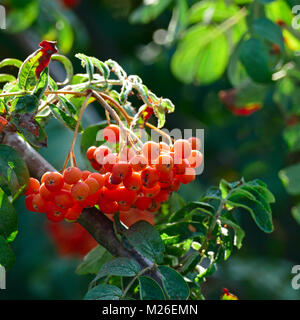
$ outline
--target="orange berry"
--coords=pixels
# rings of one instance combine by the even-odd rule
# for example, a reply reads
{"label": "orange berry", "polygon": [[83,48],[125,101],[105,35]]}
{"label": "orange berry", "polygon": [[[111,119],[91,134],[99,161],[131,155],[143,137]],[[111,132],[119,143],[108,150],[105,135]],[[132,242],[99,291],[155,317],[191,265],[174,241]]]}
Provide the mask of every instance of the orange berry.
{"label": "orange berry", "polygon": [[114,189],[116,189],[118,186],[122,181],[116,177],[113,177],[111,173],[107,173],[104,177],[104,183],[105,187],[111,190]]}
{"label": "orange berry", "polygon": [[142,190],[141,190],[144,195],[145,196],[151,198],[155,197],[160,191],[160,185],[158,184],[157,183],[154,187],[150,188],[142,187]]}
{"label": "orange berry", "polygon": [[115,201],[110,201],[105,199],[101,199],[103,200],[100,200],[98,204],[99,204],[100,211],[106,214],[113,214],[117,212],[119,208],[118,203]]}
{"label": "orange berry", "polygon": [[186,170],[189,166],[189,161],[186,159],[182,159],[181,163],[175,163],[174,166],[174,170],[176,174],[184,174]]}
{"label": "orange berry", "polygon": [[74,184],[78,182],[81,178],[82,177],[82,173],[80,169],[76,167],[68,167],[68,168],[64,170],[63,175],[65,183],[70,184]]}
{"label": "orange berry", "polygon": [[152,202],[151,198],[143,196],[138,196],[135,202],[134,203],[134,204],[136,208],[141,210],[145,210],[149,207]]}
{"label": "orange berry", "polygon": [[132,173],[132,169],[130,164],[126,162],[118,162],[120,163],[115,164],[112,169],[112,177],[118,179],[116,180],[120,179],[122,181],[126,178],[130,176]]}
{"label": "orange berry", "polygon": [[130,176],[124,179],[123,182],[124,186],[129,190],[137,191],[141,188],[142,184],[142,182],[140,174],[136,172],[133,172]]}
{"label": "orange berry", "polygon": [[171,150],[174,151],[175,157],[175,158],[177,157],[183,159],[185,159],[189,157],[191,153],[192,148],[191,145],[188,140],[180,139],[178,140],[176,140]]}
{"label": "orange berry", "polygon": [[89,176],[84,182],[88,185],[89,189],[89,195],[92,195],[96,193],[99,189],[99,184],[96,179],[93,178]]}
{"label": "orange berry", "polygon": [[159,156],[155,165],[156,168],[158,172],[170,172],[173,168],[174,164],[173,163],[173,159],[170,155],[164,154],[163,154]]}
{"label": "orange berry", "polygon": [[55,193],[50,191],[46,188],[45,183],[42,183],[41,187],[40,185],[39,193],[41,196],[45,201],[52,201],[54,197]]}
{"label": "orange berry", "polygon": [[141,171],[146,168],[147,164],[147,159],[142,155],[135,155],[130,161],[131,166],[134,171]]}
{"label": "orange berry", "polygon": [[187,184],[195,180],[196,176],[195,170],[192,168],[186,168],[186,170],[184,174],[178,175],[176,177],[181,183],[186,184]]}
{"label": "orange berry", "polygon": [[74,204],[74,200],[71,195],[70,191],[62,190],[58,192],[54,197],[55,204],[59,207],[63,209],[67,209],[73,206]]}
{"label": "orange berry", "polygon": [[119,187],[117,191],[117,201],[122,205],[130,205],[135,201],[137,194],[136,196],[136,192],[129,190],[124,187]]}
{"label": "orange berry", "polygon": [[47,218],[51,221],[55,222],[59,222],[63,220],[65,216],[66,212],[66,210],[59,207],[54,203],[52,203],[50,202],[48,206],[47,204],[46,214]]}
{"label": "orange berry", "polygon": [[175,192],[179,190],[181,182],[179,180],[175,179],[174,180],[171,185],[169,189],[171,191],[175,191]]}
{"label": "orange berry", "polygon": [[103,162],[103,166],[105,171],[107,172],[111,172],[113,167],[118,161],[118,155],[115,153],[109,153],[108,155],[104,157]]}
{"label": "orange berry", "polygon": [[46,203],[40,195],[41,194],[34,194],[32,200],[32,206],[34,210],[34,211],[39,212],[44,212]]}
{"label": "orange berry", "polygon": [[88,197],[89,193],[89,186],[84,182],[77,182],[76,184],[72,186],[71,193],[72,196],[75,200],[79,201],[83,201]]}
{"label": "orange berry", "polygon": [[98,147],[92,146],[90,147],[89,147],[86,153],[86,158],[89,160],[93,160],[94,158],[94,153],[97,148]]}
{"label": "orange berry", "polygon": [[158,158],[159,154],[159,144],[152,141],[149,141],[145,143],[142,148],[143,155],[145,156],[149,163],[152,163]]}
{"label": "orange berry", "polygon": [[26,196],[32,194],[38,193],[39,191],[40,186],[40,182],[37,179],[30,177],[29,181],[29,185],[27,191],[25,193]]}
{"label": "orange berry", "polygon": [[27,196],[26,195],[25,201],[25,205],[28,211],[35,212],[35,210],[32,204],[32,199],[33,201],[34,194],[32,194]]}
{"label": "orange berry", "polygon": [[104,185],[104,179],[103,175],[102,175],[99,173],[91,173],[88,177],[88,178],[92,178],[96,180],[98,182],[99,188],[102,188]]}
{"label": "orange berry", "polygon": [[151,212],[156,212],[160,209],[161,205],[161,204],[160,202],[152,201],[152,202],[148,208],[147,210]]}
{"label": "orange berry", "polygon": [[170,195],[170,192],[167,190],[162,190],[152,199],[156,202],[164,202],[168,200]]}
{"label": "orange berry", "polygon": [[82,172],[82,177],[81,178],[82,180],[86,180],[91,173],[90,171],[86,170]]}
{"label": "orange berry", "polygon": [[44,173],[41,179],[41,184],[45,182],[45,179],[53,172],[49,172],[49,171],[45,173]]}
{"label": "orange berry", "polygon": [[150,167],[146,167],[141,173],[141,177],[143,186],[150,188],[154,186],[158,181],[158,174],[156,170],[154,168]]}
{"label": "orange berry", "polygon": [[201,140],[199,138],[195,137],[190,137],[188,140],[189,144],[190,143],[192,150],[200,150],[201,148]]}
{"label": "orange berry", "polygon": [[203,159],[203,156],[201,152],[197,150],[192,150],[190,157],[188,159],[189,163],[191,168],[195,168],[199,167],[202,163]]}
{"label": "orange berry", "polygon": [[100,146],[99,148],[98,146],[94,153],[94,157],[95,159],[98,163],[98,164],[102,165],[103,164],[103,160],[105,156],[107,156],[110,152],[111,154],[111,150],[108,147],[104,146]]}
{"label": "orange berry", "polygon": [[110,124],[112,125],[109,125],[105,128],[104,128],[103,132],[103,136],[106,141],[110,143],[114,143],[119,141],[119,137],[120,131],[119,127],[116,125]]}
{"label": "orange berry", "polygon": [[56,172],[50,172],[52,173],[48,174],[44,180],[45,185],[48,190],[52,192],[59,191],[63,187],[64,183],[64,179],[62,175],[60,173]]}
{"label": "orange berry", "polygon": [[90,164],[94,170],[99,171],[102,169],[102,165],[100,165],[95,159],[91,159],[93,160],[90,160]]}
{"label": "orange berry", "polygon": [[65,215],[65,220],[72,222],[76,221],[79,217],[82,211],[82,207],[80,205],[76,204],[74,206],[68,209]]}

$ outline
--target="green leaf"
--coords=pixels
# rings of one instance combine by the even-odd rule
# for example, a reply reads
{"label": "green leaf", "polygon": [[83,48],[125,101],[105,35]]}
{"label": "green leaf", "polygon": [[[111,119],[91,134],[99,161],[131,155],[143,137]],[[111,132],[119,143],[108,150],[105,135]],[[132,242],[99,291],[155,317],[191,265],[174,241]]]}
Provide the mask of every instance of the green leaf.
{"label": "green leaf", "polygon": [[166,10],[166,9],[172,1],[173,0],[159,0],[155,1],[152,1],[152,3],[147,5],[147,4],[143,5],[139,7],[135,10],[132,13],[129,18],[130,23],[141,23],[145,24],[150,22],[151,21],[156,19],[162,12]]}
{"label": "green leaf", "polygon": [[168,296],[171,300],[187,300],[189,296],[189,288],[183,278],[178,272],[173,269],[168,267],[169,266],[159,266],[158,269],[162,276],[162,281],[163,287]]}
{"label": "green leaf", "polygon": [[4,238],[0,235],[0,265],[4,266],[6,270],[10,269],[13,265],[14,264],[16,259],[14,254],[12,250],[9,245]]}
{"label": "green leaf", "polygon": [[[172,71],[177,78],[185,83],[191,83],[195,81],[200,84],[208,84],[217,80],[224,72],[228,63],[229,51],[228,42],[224,33],[216,27],[210,26],[196,25],[188,30],[179,44],[177,49],[171,61],[171,67]],[[218,60],[218,64],[214,62]]]}
{"label": "green leaf", "polygon": [[239,250],[242,246],[242,242],[245,236],[245,233],[243,229],[236,223],[231,220],[221,216],[220,219],[223,224],[227,224],[229,226],[233,229],[235,234],[234,239],[234,244]]}
{"label": "green leaf", "polygon": [[[75,130],[77,124],[77,120],[73,117],[69,115],[64,111],[55,105],[53,104],[49,104],[49,106],[55,118],[68,128],[72,130]],[[79,127],[78,132],[82,132],[83,129],[81,125],[79,125]]]}
{"label": "green leaf", "polygon": [[25,189],[29,182],[29,173],[26,165],[24,161],[14,149],[6,145],[0,145],[0,186],[4,191],[7,195],[11,195],[13,196]]}
{"label": "green leaf", "polygon": [[292,215],[298,224],[300,224],[300,204],[298,203],[297,205],[292,208]]}
{"label": "green leaf", "polygon": [[140,267],[138,263],[135,260],[123,257],[119,257],[121,258],[115,258],[103,264],[97,276],[99,278],[100,278],[111,275],[119,276],[130,277],[136,276],[139,271],[140,271]]}
{"label": "green leaf", "polygon": [[185,259],[181,268],[181,273],[184,275],[188,273],[193,271],[200,261],[201,260],[201,256],[199,252],[194,252],[188,256],[189,257]]}
{"label": "green leaf", "polygon": [[59,98],[61,102],[66,109],[69,113],[71,115],[75,115],[77,114],[77,110],[75,106],[67,99],[63,96],[61,96],[63,95],[59,96]]}
{"label": "green leaf", "polygon": [[[283,132],[283,137],[288,146],[289,150],[289,151],[293,152],[298,151],[300,150],[300,124],[296,124],[296,125],[286,127]],[[288,101],[287,97],[286,100]]]}
{"label": "green leaf", "polygon": [[81,53],[79,53],[75,55],[75,57],[81,60],[82,67],[85,67],[88,75],[89,77],[89,81],[92,81],[94,76],[94,66],[91,57],[85,55]]}
{"label": "green leaf", "polygon": [[253,22],[252,29],[255,35],[264,39],[274,44],[277,44],[280,48],[282,52],[284,49],[284,41],[281,29],[280,27],[270,20],[266,18],[261,18],[259,19],[258,19]]}
{"label": "green leaf", "polygon": [[7,59],[5,59],[0,62],[0,68],[4,67],[11,66],[18,68],[20,68],[22,64],[22,61],[17,59],[9,58]]}
{"label": "green leaf", "polygon": [[158,232],[152,225],[145,221],[140,221],[132,225],[127,231],[126,229],[123,233],[131,245],[136,249],[144,256],[153,262],[161,263],[163,257],[163,253],[165,249],[163,242]]}
{"label": "green leaf", "polygon": [[0,83],[7,82],[12,82],[16,80],[16,79],[13,75],[7,74],[0,74]]}
{"label": "green leaf", "polygon": [[207,214],[213,214],[215,210],[214,207],[207,203],[203,202],[198,202],[194,201],[196,202],[190,202],[177,211],[173,213],[170,217],[168,221],[171,222],[175,222],[183,218],[192,211],[196,209],[197,209],[201,212],[203,212]]}
{"label": "green leaf", "polygon": [[240,53],[240,59],[246,70],[249,76],[255,81],[261,83],[266,83],[271,81],[271,76],[272,74],[268,62],[269,58],[267,49],[262,40],[255,38],[251,38],[241,44]]}
{"label": "green leaf", "polygon": [[252,217],[260,229],[265,232],[268,233],[272,232],[273,230],[272,216],[271,214],[260,201],[251,199],[243,193],[236,193],[228,197],[228,203],[233,206],[237,207],[241,207],[249,211]]}
{"label": "green leaf", "polygon": [[58,54],[54,54],[51,56],[51,60],[60,62],[64,67],[66,72],[66,80],[61,84],[66,84],[71,82],[73,77],[74,72],[72,63],[66,56]]}
{"label": "green leaf", "polygon": [[41,73],[40,78],[36,87],[33,93],[37,98],[37,99],[41,99],[43,95],[43,94],[46,89],[48,85],[49,74],[49,70],[47,66]]}
{"label": "green leaf", "polygon": [[85,295],[84,300],[119,300],[122,295],[122,291],[117,287],[113,285],[106,284],[104,285],[99,285],[95,287],[88,291],[89,292]]}
{"label": "green leaf", "polygon": [[279,171],[279,177],[281,180],[286,190],[289,194],[294,195],[300,194],[300,164],[296,164],[291,166],[290,166],[283,169]]}
{"label": "green leaf", "polygon": [[141,276],[137,279],[139,279],[139,283],[140,299],[143,300],[165,300],[165,298],[162,290],[156,281],[149,277],[143,276]]}
{"label": "green leaf", "polygon": [[18,224],[18,220],[17,213],[7,196],[1,188],[0,189],[0,235],[4,237],[6,240],[10,238],[12,234],[15,234],[17,230]]}
{"label": "green leaf", "polygon": [[[39,102],[37,97],[34,95],[27,95],[23,96],[16,98],[13,104],[15,109],[13,111],[17,113],[33,113],[37,111]],[[13,105],[12,108],[13,109]]]}
{"label": "green leaf", "polygon": [[80,275],[91,274],[97,274],[104,263],[105,263],[112,258],[111,254],[104,248],[99,245],[93,249],[85,256],[83,261],[76,269],[76,273]]}

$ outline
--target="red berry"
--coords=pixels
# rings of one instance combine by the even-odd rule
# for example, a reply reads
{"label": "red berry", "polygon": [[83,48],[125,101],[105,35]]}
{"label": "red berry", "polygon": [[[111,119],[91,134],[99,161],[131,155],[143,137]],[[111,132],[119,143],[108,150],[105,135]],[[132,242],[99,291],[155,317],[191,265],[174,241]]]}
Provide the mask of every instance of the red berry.
{"label": "red berry", "polygon": [[118,186],[122,181],[118,178],[117,177],[113,177],[111,173],[107,173],[104,178],[104,183],[105,187],[111,190],[116,189]]}
{"label": "red berry", "polygon": [[159,154],[159,144],[152,141],[148,141],[143,145],[142,150],[143,154],[148,161],[148,163],[152,163],[158,158]]}
{"label": "red berry", "polygon": [[156,168],[158,172],[170,172],[173,168],[173,159],[170,155],[164,154],[163,154],[159,156],[155,165]]}
{"label": "red berry", "polygon": [[25,205],[28,211],[35,212],[35,210],[32,203],[34,194],[32,194],[27,196],[26,195],[25,201]]}
{"label": "red berry", "polygon": [[103,166],[98,163],[95,159],[91,159],[93,160],[90,160],[90,164],[94,170],[99,171],[101,170]]}
{"label": "red berry", "polygon": [[103,164],[103,160],[105,156],[107,156],[110,152],[111,154],[111,150],[107,147],[105,146],[101,146],[97,148],[94,153],[94,157],[97,162],[102,165]]}
{"label": "red berry", "polygon": [[96,180],[98,182],[99,186],[99,188],[102,188],[104,185],[104,179],[103,175],[102,175],[99,173],[91,173],[88,177],[88,178],[92,178]]}
{"label": "red berry", "polygon": [[156,212],[160,209],[161,205],[161,204],[160,202],[152,201],[152,202],[148,208],[147,210],[151,212]]}
{"label": "red berry", "polygon": [[137,191],[141,188],[142,184],[142,182],[140,174],[136,172],[133,172],[130,176],[124,179],[123,182],[124,186],[129,190]]}
{"label": "red berry", "polygon": [[178,139],[180,140],[176,140],[171,150],[174,151],[175,157],[175,158],[184,159],[188,158],[190,156],[192,148],[190,143],[189,142],[189,141],[182,139]]}
{"label": "red berry", "polygon": [[72,187],[71,192],[71,194],[74,199],[78,201],[83,201],[88,197],[89,193],[89,186],[84,182],[78,182]]}
{"label": "red berry", "polygon": [[42,183],[41,187],[40,185],[39,193],[41,196],[45,201],[52,201],[54,197],[54,195],[57,193],[49,191],[46,187],[44,183]]}
{"label": "red berry", "polygon": [[82,177],[81,178],[82,180],[86,180],[91,173],[90,171],[86,170],[82,172]]}
{"label": "red berry", "polygon": [[63,171],[63,176],[65,183],[70,184],[74,184],[78,182],[81,178],[82,177],[82,173],[80,169],[76,167],[69,167]]}
{"label": "red berry", "polygon": [[129,190],[124,187],[120,187],[117,191],[117,201],[122,205],[130,205],[135,201],[136,197],[136,192]]}
{"label": "red berry", "polygon": [[29,181],[29,185],[27,191],[25,193],[26,196],[32,194],[38,193],[39,191],[40,186],[40,182],[37,179],[30,177]]}
{"label": "red berry", "polygon": [[146,168],[147,164],[147,159],[142,155],[135,155],[130,161],[131,166],[134,171],[141,171]]}
{"label": "red berry", "polygon": [[143,186],[150,188],[154,186],[158,181],[158,175],[157,171],[154,168],[150,167],[146,167],[141,173],[141,177]]}
{"label": "red berry", "polygon": [[67,209],[73,206],[74,204],[74,200],[71,195],[70,191],[62,190],[58,192],[54,197],[55,204],[59,207],[63,209]]}
{"label": "red berry", "polygon": [[119,180],[122,181],[126,178],[130,176],[132,173],[132,169],[130,164],[125,162],[120,162],[116,164],[115,164],[112,169],[112,177],[117,179],[121,179]]}
{"label": "red berry", "polygon": [[175,179],[174,180],[171,185],[169,189],[170,191],[174,191],[174,192],[178,191],[180,187],[180,183],[181,183],[179,180]]}
{"label": "red berry", "polygon": [[111,153],[104,157],[103,162],[103,166],[105,171],[107,172],[111,172],[113,167],[118,161],[118,157],[116,153]]}
{"label": "red berry", "polygon": [[54,203],[49,203],[49,205],[47,205],[46,214],[47,218],[51,221],[55,222],[59,222],[63,220],[65,216],[66,212],[67,211],[59,207]]}
{"label": "red berry", "polygon": [[42,213],[43,211],[44,213],[46,203],[40,195],[41,194],[34,194],[32,200],[32,206],[34,210],[34,211]]}
{"label": "red berry", "polygon": [[134,205],[135,205],[137,209],[144,210],[145,210],[149,207],[152,202],[151,198],[143,196],[138,196],[135,202],[134,201]]}
{"label": "red berry", "polygon": [[199,138],[195,137],[190,137],[188,140],[189,144],[190,143],[192,150],[200,150],[201,148],[201,140]]}
{"label": "red berry", "polygon": [[148,188],[142,187],[142,191],[144,195],[145,196],[151,198],[155,197],[160,191],[160,185],[158,184],[157,183],[154,187],[150,188]]}
{"label": "red berry", "polygon": [[74,206],[68,209],[65,215],[65,220],[72,222],[76,221],[79,217],[82,211],[82,207],[80,205],[76,204]]}
{"label": "red berry", "polygon": [[44,182],[47,189],[52,192],[58,191],[62,188],[64,184],[64,180],[62,175],[60,173],[56,172],[50,172],[45,178]]}
{"label": "red berry", "polygon": [[196,176],[195,170],[192,168],[187,168],[184,174],[180,175],[177,175],[176,178],[177,179],[182,183],[185,184],[187,184],[195,180]]}
{"label": "red berry", "polygon": [[106,141],[110,143],[114,143],[119,141],[119,137],[120,131],[118,126],[112,124],[108,126],[103,130],[103,136]]}
{"label": "red berry", "polygon": [[90,147],[89,147],[86,153],[86,158],[89,160],[93,160],[94,158],[94,153],[97,148],[98,147],[92,146]]}
{"label": "red berry", "polygon": [[93,178],[89,176],[84,182],[88,185],[89,189],[89,195],[92,195],[96,193],[99,189],[99,184],[96,179]]}
{"label": "red berry", "polygon": [[170,192],[167,190],[162,190],[152,199],[156,202],[164,202],[168,200],[170,195]]}
{"label": "red berry", "polygon": [[181,163],[175,163],[174,166],[174,172],[177,174],[184,174],[186,170],[186,168],[188,168],[189,167],[189,163],[187,159],[183,159],[182,158]]}
{"label": "red berry", "polygon": [[111,201],[104,199],[103,199],[99,201],[99,205],[100,211],[106,214],[113,214],[117,212],[119,208],[118,203],[115,201]]}

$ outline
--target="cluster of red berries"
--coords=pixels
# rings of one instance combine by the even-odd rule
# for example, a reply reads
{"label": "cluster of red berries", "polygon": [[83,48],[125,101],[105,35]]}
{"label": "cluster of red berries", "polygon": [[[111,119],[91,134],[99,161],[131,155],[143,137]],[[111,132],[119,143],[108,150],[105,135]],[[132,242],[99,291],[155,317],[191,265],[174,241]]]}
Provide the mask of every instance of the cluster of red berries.
{"label": "cluster of red berries", "polygon": [[[98,172],[82,171],[76,167],[69,167],[61,174],[57,172],[48,172],[44,174],[40,182],[34,178],[30,178],[30,186],[26,193],[26,204],[28,211],[45,212],[49,220],[58,222],[64,219],[68,221],[76,221],[84,208],[98,206],[101,212],[107,215],[111,215],[117,212],[129,212],[134,208],[142,212],[158,212],[162,202],[167,201],[171,193],[178,190],[181,183],[186,184],[194,180],[196,174],[195,169],[201,165],[203,157],[200,151],[201,143],[197,137],[192,137],[187,140],[181,139],[176,141],[171,147],[163,142],[158,143],[151,141],[144,143],[141,150],[138,154],[131,148],[124,148],[120,153],[113,153],[109,147],[103,145],[98,147],[93,146],[88,149],[86,155],[92,166]],[[119,142],[119,127],[111,125],[104,129],[103,136],[107,142]]]}

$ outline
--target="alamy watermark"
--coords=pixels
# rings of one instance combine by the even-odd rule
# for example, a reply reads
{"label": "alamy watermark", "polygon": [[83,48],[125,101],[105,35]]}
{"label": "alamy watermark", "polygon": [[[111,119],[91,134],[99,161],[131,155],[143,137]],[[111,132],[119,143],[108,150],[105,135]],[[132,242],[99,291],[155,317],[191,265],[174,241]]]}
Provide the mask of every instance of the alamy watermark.
{"label": "alamy watermark", "polygon": [[300,5],[294,5],[292,9],[292,13],[294,14],[294,18],[292,20],[292,25],[293,29],[300,29]]}
{"label": "alamy watermark", "polygon": [[300,265],[294,265],[292,268],[291,273],[296,275],[292,278],[291,284],[293,289],[297,290],[300,289]]}
{"label": "alamy watermark", "polygon": [[6,289],[6,271],[4,267],[0,265],[0,290],[2,289]]}
{"label": "alamy watermark", "polygon": [[0,29],[6,29],[6,11],[4,6],[0,5]]}

